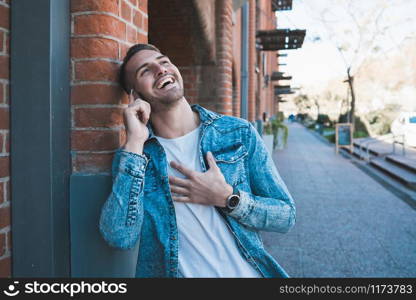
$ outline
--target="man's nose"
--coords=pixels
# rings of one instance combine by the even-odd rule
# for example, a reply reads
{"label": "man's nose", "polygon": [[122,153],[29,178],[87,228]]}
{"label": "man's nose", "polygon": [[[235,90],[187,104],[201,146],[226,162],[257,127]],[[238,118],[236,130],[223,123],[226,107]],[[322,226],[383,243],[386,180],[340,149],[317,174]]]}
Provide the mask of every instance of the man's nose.
{"label": "man's nose", "polygon": [[157,77],[158,76],[163,74],[167,72],[167,70],[165,66],[158,64],[157,64],[155,68],[156,72]]}

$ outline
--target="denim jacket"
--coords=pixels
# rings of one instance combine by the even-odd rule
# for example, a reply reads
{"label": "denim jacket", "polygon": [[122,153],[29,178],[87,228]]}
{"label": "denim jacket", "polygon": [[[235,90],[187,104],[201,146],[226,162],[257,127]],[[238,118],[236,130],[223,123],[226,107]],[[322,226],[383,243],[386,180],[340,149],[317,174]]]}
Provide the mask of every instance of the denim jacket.
{"label": "denim jacket", "polygon": [[[266,149],[262,139],[252,125],[247,121],[239,118],[217,114],[198,105],[192,105],[192,110],[199,113],[201,122],[199,156],[204,172],[207,168],[206,153],[211,150],[228,184],[232,185],[240,194],[240,203],[230,214],[221,208],[216,208],[232,233],[242,255],[263,277],[289,277],[284,270],[264,248],[260,235],[259,230],[285,233],[295,224],[295,206],[292,198],[277,171],[270,155]],[[144,145],[143,155],[136,154],[119,149],[114,156],[112,169],[113,175],[112,191],[102,208],[99,227],[101,234],[110,246],[123,249],[130,249],[140,243],[135,277],[178,277],[178,232],[173,202],[168,181],[167,162],[164,150],[155,137],[149,124],[149,136]]]}

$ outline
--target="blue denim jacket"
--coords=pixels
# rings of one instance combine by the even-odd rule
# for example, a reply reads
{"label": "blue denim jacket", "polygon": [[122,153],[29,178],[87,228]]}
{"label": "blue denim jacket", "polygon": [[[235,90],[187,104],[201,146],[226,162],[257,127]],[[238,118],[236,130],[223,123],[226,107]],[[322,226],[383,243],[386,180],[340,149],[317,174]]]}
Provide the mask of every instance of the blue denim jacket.
{"label": "blue denim jacket", "polygon": [[[295,224],[295,206],[293,200],[275,167],[274,163],[258,133],[250,123],[243,119],[221,115],[203,108],[198,105],[192,105],[192,110],[199,112],[201,122],[199,154],[203,170],[208,166],[206,159],[207,150],[212,152],[227,182],[239,191],[241,200],[238,206],[230,214],[220,208],[216,208],[233,234],[243,257],[264,277],[289,277],[282,268],[264,248],[260,235],[259,230],[285,233]],[[149,124],[150,134],[144,146],[143,156],[122,150],[117,151],[113,160],[113,182],[112,191],[102,209],[99,226],[101,234],[110,246],[125,249],[130,249],[140,242],[136,272],[136,277],[178,277],[178,233],[175,214],[168,181],[166,156],[164,150],[155,137]]]}

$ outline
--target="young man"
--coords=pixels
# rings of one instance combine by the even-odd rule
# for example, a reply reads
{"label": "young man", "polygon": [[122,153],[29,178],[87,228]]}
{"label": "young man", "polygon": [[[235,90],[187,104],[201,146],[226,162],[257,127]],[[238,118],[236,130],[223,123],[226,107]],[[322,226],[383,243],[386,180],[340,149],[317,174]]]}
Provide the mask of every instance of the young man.
{"label": "young man", "polygon": [[258,230],[286,232],[295,224],[295,208],[294,203],[259,135],[250,123],[242,119],[218,114],[196,105],[190,106],[184,97],[183,80],[176,66],[154,46],[147,44],[137,44],[129,49],[120,71],[120,80],[123,87],[130,95],[130,103],[124,111],[127,139],[125,146],[116,152],[113,162],[113,183],[112,192],[103,206],[100,221],[100,231],[104,238],[111,246],[129,250],[139,243],[139,248],[136,277],[287,277],[286,273],[263,247]]}

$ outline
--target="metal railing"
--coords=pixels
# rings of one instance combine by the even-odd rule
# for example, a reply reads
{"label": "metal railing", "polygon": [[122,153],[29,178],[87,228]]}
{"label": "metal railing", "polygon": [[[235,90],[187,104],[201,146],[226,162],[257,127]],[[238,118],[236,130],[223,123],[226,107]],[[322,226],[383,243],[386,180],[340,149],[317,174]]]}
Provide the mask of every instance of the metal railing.
{"label": "metal railing", "polygon": [[404,157],[406,153],[405,150],[406,139],[404,134],[400,135],[396,135],[395,137],[401,137],[402,139],[402,141],[401,142],[396,140],[396,138],[393,142],[393,152],[395,155],[395,151],[396,149],[395,144],[401,144],[402,148],[402,154]]}
{"label": "metal railing", "polygon": [[[392,142],[393,149],[392,153],[396,154],[396,149],[395,144],[401,144],[402,146],[402,152],[404,157],[405,155],[405,139],[404,135],[395,135],[391,133],[384,136],[378,137],[377,136],[375,140],[370,140],[364,141],[359,143],[359,155],[360,159],[362,159],[368,162],[369,162],[371,157],[370,154],[370,150],[369,145],[378,143],[383,142],[390,139],[393,139],[393,144]],[[363,153],[365,147],[366,154],[364,157]],[[397,140],[401,137],[401,141]]]}

